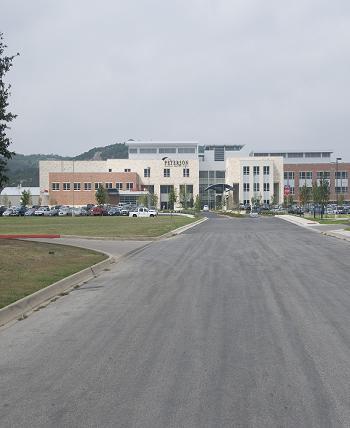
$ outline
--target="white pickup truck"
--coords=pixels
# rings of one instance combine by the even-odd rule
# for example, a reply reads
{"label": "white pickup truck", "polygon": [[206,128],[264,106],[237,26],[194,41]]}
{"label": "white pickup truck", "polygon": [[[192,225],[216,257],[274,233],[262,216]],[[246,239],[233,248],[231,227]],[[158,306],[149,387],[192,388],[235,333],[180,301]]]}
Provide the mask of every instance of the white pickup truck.
{"label": "white pickup truck", "polygon": [[134,210],[129,212],[129,217],[155,217],[155,215],[153,211],[149,212],[148,208],[144,207],[139,207]]}

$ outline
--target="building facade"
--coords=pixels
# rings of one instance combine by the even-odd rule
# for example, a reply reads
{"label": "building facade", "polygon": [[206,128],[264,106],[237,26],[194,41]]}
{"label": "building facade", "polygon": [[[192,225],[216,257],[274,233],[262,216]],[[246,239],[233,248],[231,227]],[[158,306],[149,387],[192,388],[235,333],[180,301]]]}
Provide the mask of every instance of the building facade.
{"label": "building facade", "polygon": [[[129,159],[110,159],[103,161],[40,161],[40,187],[43,204],[85,205],[89,203],[95,203],[95,191],[102,184],[113,197],[114,201],[135,203],[141,195],[150,192],[158,196],[158,208],[169,208],[169,195],[173,189],[178,196],[177,205],[192,205],[197,195],[201,198],[202,203],[214,208],[221,204],[225,192],[224,184],[230,185],[231,189],[226,196],[232,206],[242,203],[250,203],[253,198],[266,203],[283,203],[283,158],[276,156],[250,156],[242,152],[243,145],[201,145],[195,141],[128,141]],[[215,189],[207,190],[212,185],[216,185]]]}

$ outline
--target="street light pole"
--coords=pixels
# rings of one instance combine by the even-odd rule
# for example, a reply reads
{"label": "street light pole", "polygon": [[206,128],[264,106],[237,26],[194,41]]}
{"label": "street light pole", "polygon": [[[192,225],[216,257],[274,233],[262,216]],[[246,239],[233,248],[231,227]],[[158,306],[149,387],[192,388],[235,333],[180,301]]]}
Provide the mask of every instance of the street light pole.
{"label": "street light pole", "polygon": [[338,162],[343,159],[339,157],[337,157],[336,160],[336,169],[335,180],[335,184],[336,202],[336,214],[337,216],[338,208],[339,197],[339,192],[337,192],[338,176]]}

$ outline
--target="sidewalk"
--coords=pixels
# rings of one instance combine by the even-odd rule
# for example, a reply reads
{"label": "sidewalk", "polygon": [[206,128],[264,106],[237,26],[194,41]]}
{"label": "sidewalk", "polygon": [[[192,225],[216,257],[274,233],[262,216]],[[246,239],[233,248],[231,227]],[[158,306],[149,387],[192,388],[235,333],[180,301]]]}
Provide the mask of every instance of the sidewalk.
{"label": "sidewalk", "polygon": [[292,223],[299,226],[318,233],[340,239],[345,240],[350,242],[350,231],[344,230],[345,225],[334,225],[326,224],[322,225],[317,222],[307,219],[290,215],[280,215],[275,217]]}

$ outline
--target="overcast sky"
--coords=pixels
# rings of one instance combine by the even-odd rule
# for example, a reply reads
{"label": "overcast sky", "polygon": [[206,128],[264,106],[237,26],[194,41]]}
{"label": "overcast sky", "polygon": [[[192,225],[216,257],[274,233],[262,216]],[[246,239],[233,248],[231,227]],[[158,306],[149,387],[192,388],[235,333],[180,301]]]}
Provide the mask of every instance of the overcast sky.
{"label": "overcast sky", "polygon": [[329,149],[350,161],[350,0],[344,0],[119,0],[1,0],[0,30],[4,33],[8,54],[21,52],[7,78],[12,84],[11,110],[19,115],[12,127],[13,149],[20,153],[53,153],[73,155],[97,146],[102,146],[129,139],[164,140],[197,140],[204,143],[229,143],[244,144],[254,150],[279,149]]}

